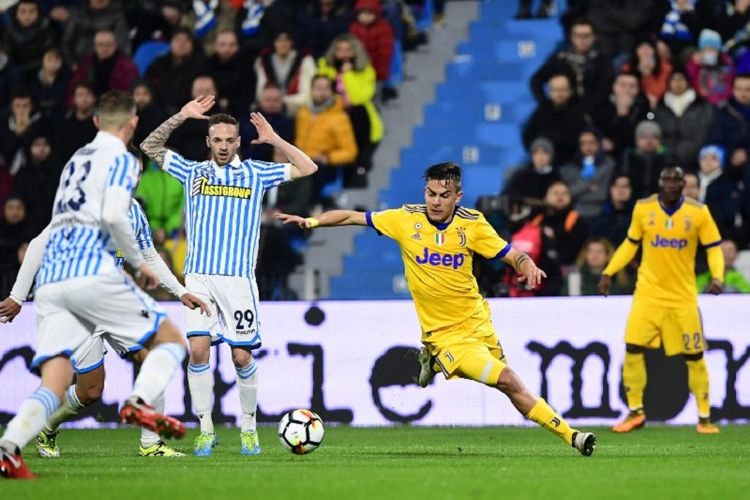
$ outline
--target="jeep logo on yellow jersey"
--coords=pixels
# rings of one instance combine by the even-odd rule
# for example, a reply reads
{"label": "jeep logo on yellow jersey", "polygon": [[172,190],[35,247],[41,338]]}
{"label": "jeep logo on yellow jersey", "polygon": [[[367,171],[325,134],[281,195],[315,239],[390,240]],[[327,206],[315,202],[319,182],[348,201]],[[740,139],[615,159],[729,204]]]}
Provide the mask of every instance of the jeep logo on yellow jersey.
{"label": "jeep logo on yellow jersey", "polygon": [[219,196],[245,199],[249,199],[252,193],[252,189],[244,187],[230,186],[218,184],[210,184],[205,177],[197,178],[193,183],[193,187],[192,192],[193,196],[200,194],[204,196]]}
{"label": "jeep logo on yellow jersey", "polygon": [[423,256],[417,256],[415,259],[418,264],[425,265],[452,267],[453,269],[457,269],[462,266],[465,260],[465,256],[462,254],[442,254],[438,252],[431,253],[428,248],[425,248]]}

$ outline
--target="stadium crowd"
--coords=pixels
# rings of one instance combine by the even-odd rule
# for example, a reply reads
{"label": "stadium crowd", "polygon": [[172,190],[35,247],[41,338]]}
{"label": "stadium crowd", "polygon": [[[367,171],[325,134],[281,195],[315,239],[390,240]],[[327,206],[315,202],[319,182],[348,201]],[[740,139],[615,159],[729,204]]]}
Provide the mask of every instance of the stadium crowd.
{"label": "stadium crowd", "polygon": [[[279,153],[265,145],[251,145],[256,133],[249,121],[250,111],[261,111],[281,137],[294,143],[318,162],[320,174],[270,192],[261,235],[258,270],[261,299],[294,298],[285,282],[302,259],[295,245],[302,237],[277,224],[270,215],[275,210],[304,215],[318,207],[333,207],[333,193],[342,186],[363,188],[384,129],[376,105],[398,97],[390,76],[394,49],[412,50],[427,41],[415,19],[423,6],[420,0],[142,0],[0,0],[0,207],[0,295],[7,296],[28,242],[48,224],[60,175],[68,158],[97,134],[92,120],[98,97],[109,90],[131,91],[138,109],[139,123],[133,143],[137,146],[150,132],[192,98],[209,94],[218,96],[213,111],[230,113],[241,122],[242,158],[279,162]],[[143,173],[136,195],[146,211],[159,252],[179,276],[185,256],[182,186],[145,157]],[[168,146],[190,160],[208,159],[207,122],[192,119],[171,136]],[[442,1],[434,3],[439,16]]]}
{"label": "stadium crowd", "polygon": [[[514,245],[527,251],[550,276],[536,295],[595,294],[597,282],[615,247],[625,238],[635,200],[657,193],[660,169],[675,164],[687,172],[685,194],[707,205],[721,232],[727,267],[727,291],[750,292],[750,283],[732,268],[738,251],[747,248],[750,241],[750,21],[750,0],[606,0],[590,1],[572,0],[562,18],[568,38],[536,71],[529,82],[537,105],[521,133],[530,160],[525,164],[509,168],[500,197],[480,197],[480,208],[485,210],[500,233],[511,238]],[[531,295],[517,285],[511,272],[488,261],[479,277],[486,295]],[[619,293],[633,293],[635,270],[627,269],[612,282]],[[697,286],[706,288],[706,276],[700,278]]]}

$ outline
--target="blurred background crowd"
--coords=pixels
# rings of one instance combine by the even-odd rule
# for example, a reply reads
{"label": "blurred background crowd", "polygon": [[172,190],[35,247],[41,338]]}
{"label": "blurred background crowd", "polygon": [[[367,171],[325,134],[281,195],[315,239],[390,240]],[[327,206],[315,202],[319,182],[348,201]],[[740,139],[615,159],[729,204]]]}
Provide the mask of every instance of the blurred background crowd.
{"label": "blurred background crowd", "polygon": [[[259,289],[264,300],[295,299],[286,280],[301,263],[307,235],[276,224],[271,217],[274,209],[307,216],[334,207],[340,190],[366,188],[374,154],[386,132],[379,110],[398,100],[399,80],[393,72],[403,72],[404,55],[429,41],[418,20],[428,14],[439,30],[444,4],[434,0],[0,0],[0,257],[0,295],[8,294],[27,243],[48,223],[61,169],[71,154],[97,133],[91,119],[99,95],[113,89],[133,92],[140,120],[134,143],[138,143],[190,99],[205,94],[217,95],[214,112],[228,112],[241,121],[242,158],[284,161],[271,147],[251,145],[255,132],[248,119],[250,111],[261,111],[279,134],[309,154],[321,167],[316,176],[275,189],[267,196],[258,267]],[[729,291],[750,292],[750,285],[732,264],[750,239],[750,0],[566,0],[561,18],[567,36],[527,82],[538,104],[520,132],[528,159],[521,165],[497,165],[499,193],[488,188],[477,204],[501,235],[539,262],[550,277],[535,295],[593,294],[602,269],[626,234],[634,201],[656,192],[660,168],[677,164],[687,172],[685,195],[707,204],[722,233]],[[185,254],[182,187],[146,158],[138,194],[151,224],[157,248],[179,276]],[[476,267],[481,289],[488,296],[529,295],[501,263],[482,262]],[[190,120],[174,133],[167,145],[189,159],[207,159],[206,122]],[[550,16],[563,7],[553,0],[520,0],[516,19]],[[636,269],[628,268],[613,280],[616,293],[632,293]]]}
{"label": "blurred background crowd", "polygon": [[[41,231],[49,221],[60,174],[68,158],[97,134],[92,120],[98,97],[111,89],[132,92],[140,119],[133,143],[138,145],[150,132],[192,98],[210,93],[217,96],[214,112],[228,112],[241,121],[242,157],[268,161],[287,161],[266,145],[252,146],[255,130],[248,121],[250,112],[260,110],[283,138],[295,144],[317,161],[321,171],[312,179],[304,179],[269,193],[259,255],[259,285],[262,299],[294,299],[286,284],[287,277],[302,261],[299,249],[306,236],[275,224],[270,215],[275,209],[302,215],[335,206],[334,195],[343,188],[365,187],[374,152],[385,132],[377,107],[398,97],[397,80],[390,75],[396,64],[403,64],[403,54],[427,42],[427,35],[416,26],[424,4],[418,0],[141,0],[0,0],[0,207],[0,296],[8,295],[28,241]],[[183,194],[181,186],[146,157],[137,195],[151,224],[156,247],[179,276],[186,251],[182,216]],[[193,161],[210,158],[205,121],[188,121],[172,135],[167,146]],[[441,16],[442,2],[430,2],[436,16]]]}

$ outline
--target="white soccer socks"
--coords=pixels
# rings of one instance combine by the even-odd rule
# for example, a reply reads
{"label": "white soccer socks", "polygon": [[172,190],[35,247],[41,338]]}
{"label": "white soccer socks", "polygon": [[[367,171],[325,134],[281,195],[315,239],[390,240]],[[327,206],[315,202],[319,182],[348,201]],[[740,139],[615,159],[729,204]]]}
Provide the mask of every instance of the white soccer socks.
{"label": "white soccer socks", "polygon": [[201,364],[196,364],[190,363],[188,366],[188,383],[191,397],[194,409],[200,421],[200,428],[202,433],[214,433],[214,428],[211,412],[212,410],[212,400],[214,385],[214,376],[209,363]]}
{"label": "white soccer socks", "polygon": [[143,400],[146,404],[153,405],[164,392],[174,372],[181,364],[186,354],[186,349],[184,345],[176,343],[161,343],[150,351],[142,365],[134,384],[133,395]]}
{"label": "white soccer socks", "polygon": [[241,432],[254,431],[256,427],[257,396],[258,384],[258,367],[253,359],[249,364],[242,368],[236,368],[238,388],[242,413]]}
{"label": "white soccer socks", "polygon": [[0,444],[9,449],[7,442],[21,449],[33,439],[44,427],[47,421],[60,404],[58,397],[50,390],[44,387],[40,387],[22,403],[16,415],[8,424],[6,431],[0,440]]}

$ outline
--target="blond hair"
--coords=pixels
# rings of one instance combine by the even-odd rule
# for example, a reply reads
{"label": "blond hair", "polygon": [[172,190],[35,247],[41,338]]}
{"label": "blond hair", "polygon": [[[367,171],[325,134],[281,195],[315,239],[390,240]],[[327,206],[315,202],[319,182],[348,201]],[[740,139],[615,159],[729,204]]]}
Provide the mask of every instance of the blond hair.
{"label": "blond hair", "polygon": [[99,128],[103,130],[116,130],[121,128],[126,125],[129,120],[136,115],[137,108],[131,95],[121,91],[109,91],[100,97],[97,109],[97,114],[99,122]]}
{"label": "blond hair", "polygon": [[353,65],[355,71],[362,71],[371,64],[370,59],[363,44],[361,42],[357,37],[349,33],[344,33],[334,38],[334,39],[326,52],[324,58],[328,65],[334,67],[335,65],[335,51],[339,43],[346,42],[352,45],[355,55],[355,59]]}

